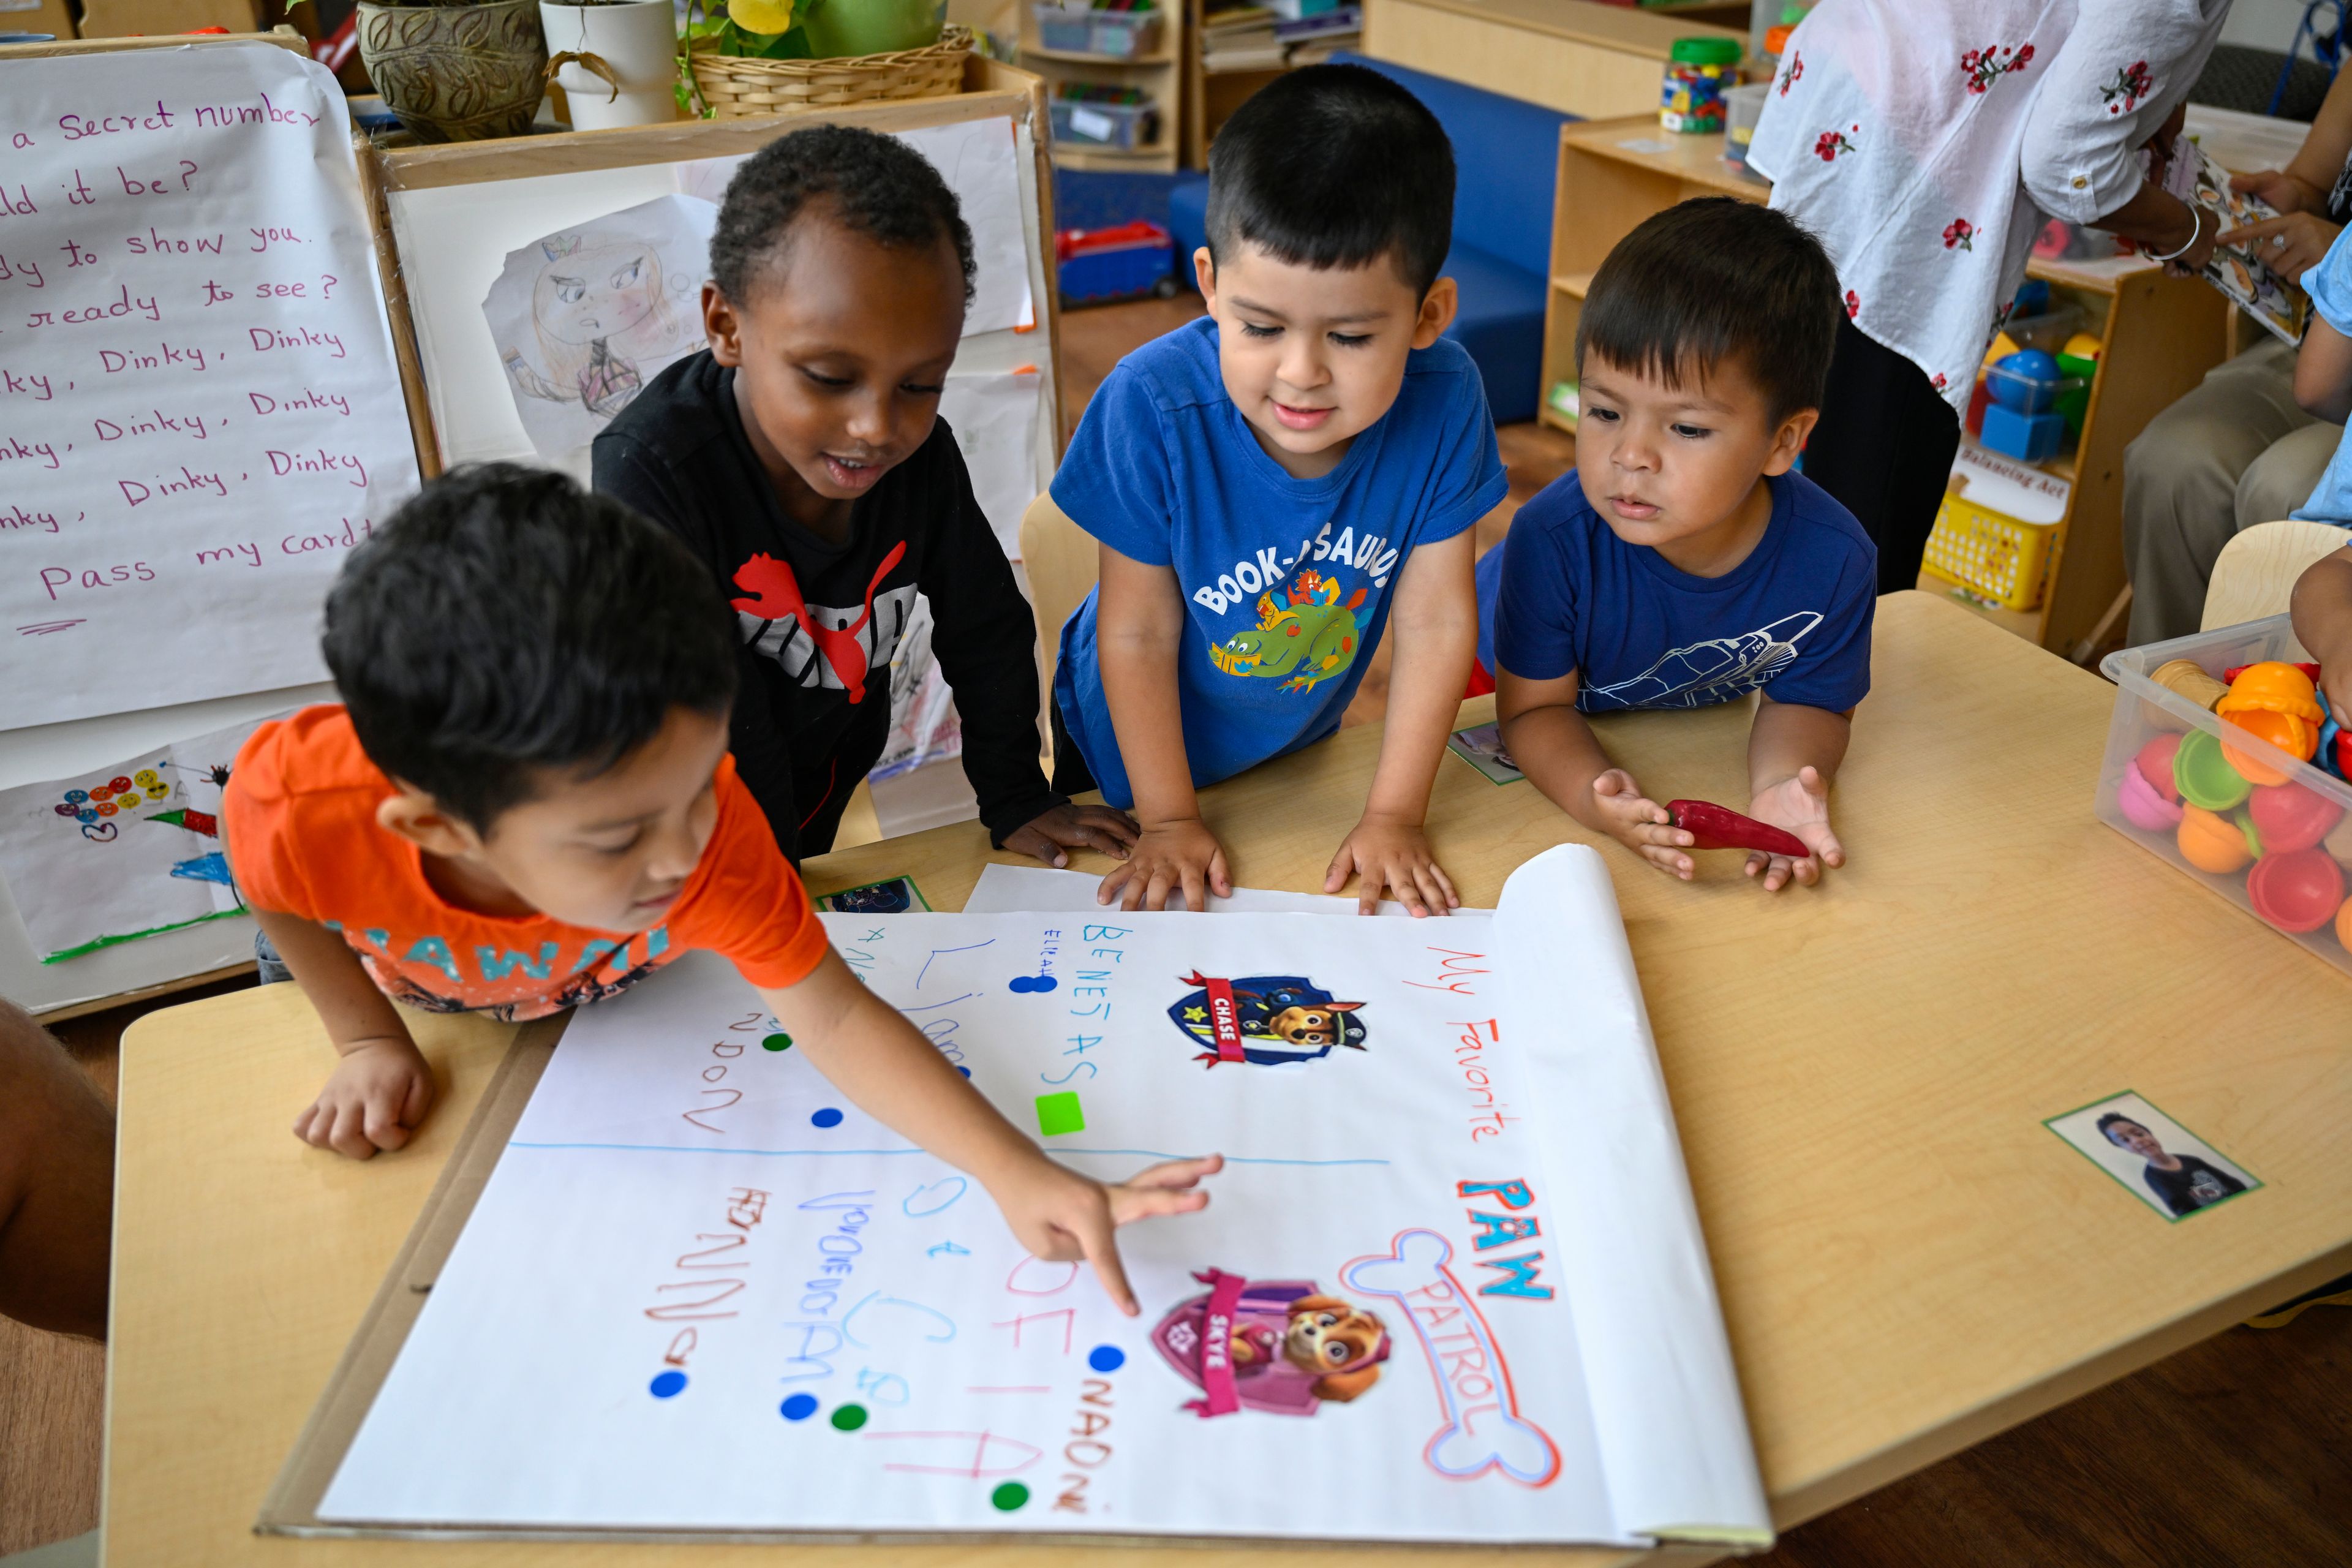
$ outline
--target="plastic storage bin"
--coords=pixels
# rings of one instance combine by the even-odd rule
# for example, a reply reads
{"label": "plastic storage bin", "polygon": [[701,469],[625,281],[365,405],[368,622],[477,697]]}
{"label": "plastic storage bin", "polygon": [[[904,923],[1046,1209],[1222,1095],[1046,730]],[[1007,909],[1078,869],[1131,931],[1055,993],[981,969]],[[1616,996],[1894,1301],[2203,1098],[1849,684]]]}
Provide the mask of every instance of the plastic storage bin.
{"label": "plastic storage bin", "polygon": [[[2218,680],[2226,669],[2264,660],[2300,661],[2306,658],[2284,615],[2110,654],[2100,668],[2119,687],[2095,805],[2099,819],[2254,917],[2348,973],[2352,973],[2352,912],[2346,896],[2352,889],[2352,787],[2154,681],[2152,674],[2174,659],[2189,659]],[[2165,798],[2147,780],[2172,770],[2140,759],[2177,745],[2191,752],[2192,791],[2215,803],[2212,809]]]}
{"label": "plastic storage bin", "polygon": [[1056,5],[1040,3],[1034,7],[1041,47],[1048,50],[1128,59],[1152,53],[1159,46],[1163,17],[1158,9],[1122,11],[1066,9]]}
{"label": "plastic storage bin", "polygon": [[2009,609],[2029,611],[2040,606],[2059,528],[2064,517],[2072,488],[2063,480],[2007,459],[1964,440],[1954,464],[1954,484],[1942,498],[1922,564],[1933,575]]}
{"label": "plastic storage bin", "polygon": [[1133,104],[1080,100],[1053,100],[1049,105],[1053,140],[1077,145],[1097,146],[1126,150],[1150,144],[1156,130],[1157,109],[1150,102]]}
{"label": "plastic storage bin", "polygon": [[1748,152],[1769,95],[1773,91],[1773,82],[1769,80],[1726,89],[1723,94],[1726,114],[1725,160],[1745,171],[1748,165]]}
{"label": "plastic storage bin", "polygon": [[1173,247],[1169,230],[1147,220],[1137,220],[1116,227],[1092,231],[1066,230],[1056,235],[1057,281],[1066,304],[1086,304],[1155,293],[1171,297],[1176,289],[1172,276]]}

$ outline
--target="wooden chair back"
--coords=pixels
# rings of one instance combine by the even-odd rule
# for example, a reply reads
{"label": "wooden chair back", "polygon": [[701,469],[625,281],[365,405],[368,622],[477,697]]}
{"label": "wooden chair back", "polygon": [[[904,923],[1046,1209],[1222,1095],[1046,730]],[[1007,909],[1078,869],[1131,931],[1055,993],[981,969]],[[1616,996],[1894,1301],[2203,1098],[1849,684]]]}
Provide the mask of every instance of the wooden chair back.
{"label": "wooden chair back", "polygon": [[1025,511],[1020,526],[1020,544],[1038,633],[1043,688],[1050,701],[1062,628],[1097,583],[1099,567],[1096,542],[1060,510],[1048,492],[1041,492]]}
{"label": "wooden chair back", "polygon": [[2233,626],[2287,611],[2293,589],[2302,572],[2315,562],[2352,543],[2352,531],[2330,524],[2303,521],[2284,521],[2259,524],[2238,532],[2221,551],[2210,577],[2200,629]]}

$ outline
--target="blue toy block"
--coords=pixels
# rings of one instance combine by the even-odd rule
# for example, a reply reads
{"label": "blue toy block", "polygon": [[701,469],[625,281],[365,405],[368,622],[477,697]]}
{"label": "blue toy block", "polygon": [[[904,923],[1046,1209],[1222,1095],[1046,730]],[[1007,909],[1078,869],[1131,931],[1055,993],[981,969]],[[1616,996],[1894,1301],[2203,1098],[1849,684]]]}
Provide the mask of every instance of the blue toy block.
{"label": "blue toy block", "polygon": [[1994,403],[1985,408],[1979,439],[1984,447],[2026,462],[2038,463],[2060,452],[2066,432],[2064,418],[2057,413],[2025,415]]}

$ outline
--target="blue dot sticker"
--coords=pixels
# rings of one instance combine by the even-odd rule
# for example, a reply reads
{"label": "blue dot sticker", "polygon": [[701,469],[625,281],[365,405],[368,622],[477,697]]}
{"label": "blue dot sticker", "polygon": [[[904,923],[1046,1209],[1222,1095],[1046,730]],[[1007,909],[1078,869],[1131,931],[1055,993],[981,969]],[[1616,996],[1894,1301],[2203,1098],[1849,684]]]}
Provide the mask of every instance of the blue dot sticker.
{"label": "blue dot sticker", "polygon": [[1093,1347],[1087,1357],[1087,1363],[1096,1372],[1108,1373],[1122,1366],[1126,1358],[1122,1350],[1109,1343]]}
{"label": "blue dot sticker", "polygon": [[819,1403],[815,1397],[804,1392],[792,1394],[783,1400],[779,1408],[783,1419],[793,1422],[804,1421],[817,1411]]}
{"label": "blue dot sticker", "polygon": [[819,1110],[812,1114],[810,1121],[814,1126],[823,1129],[829,1129],[839,1125],[844,1119],[844,1114],[840,1110],[829,1107]]}
{"label": "blue dot sticker", "polygon": [[680,1371],[673,1369],[661,1372],[651,1380],[649,1390],[654,1397],[666,1400],[672,1398],[684,1390],[688,1384],[687,1374]]}

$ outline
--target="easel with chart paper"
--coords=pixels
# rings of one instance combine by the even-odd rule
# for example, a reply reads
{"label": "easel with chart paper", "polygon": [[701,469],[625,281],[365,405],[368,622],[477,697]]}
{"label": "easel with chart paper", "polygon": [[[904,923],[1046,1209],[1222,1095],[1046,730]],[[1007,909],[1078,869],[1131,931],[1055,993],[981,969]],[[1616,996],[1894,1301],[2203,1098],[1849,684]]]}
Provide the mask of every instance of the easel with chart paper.
{"label": "easel with chart paper", "polygon": [[677,1540],[1007,1538],[1766,1545],[1770,1530],[1690,1192],[1613,893],[1596,853],[1563,846],[1516,872],[1497,910],[1442,922],[1230,913],[1211,920],[1111,911],[824,916],[842,956],[1054,1156],[1108,1181],[1184,1151],[1224,1153],[1208,1209],[1121,1233],[1142,1316],[1119,1318],[1083,1266],[1029,1258],[977,1184],[866,1119],[820,1075],[722,961],[692,954],[627,996],[520,1037],[261,1510],[260,1529],[281,1533]]}
{"label": "easel with chart paper", "polygon": [[122,785],[197,750],[268,713],[330,695],[313,642],[317,605],[345,547],[417,482],[341,89],[285,29],[264,36],[0,46],[0,581],[9,681],[0,694],[0,795],[9,795],[7,875],[47,884],[0,900],[0,994],[54,1017],[248,969],[253,929],[223,886],[159,870],[201,863],[219,846],[142,786],[135,813]]}

